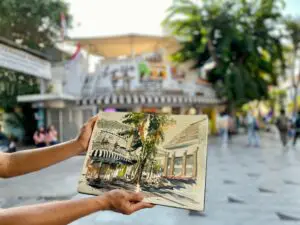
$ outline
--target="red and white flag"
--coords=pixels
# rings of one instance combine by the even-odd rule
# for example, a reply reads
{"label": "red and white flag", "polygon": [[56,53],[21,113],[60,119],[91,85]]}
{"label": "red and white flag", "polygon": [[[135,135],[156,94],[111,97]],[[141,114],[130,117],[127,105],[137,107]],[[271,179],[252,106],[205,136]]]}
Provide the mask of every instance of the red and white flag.
{"label": "red and white flag", "polygon": [[71,57],[71,60],[73,60],[77,58],[78,58],[78,57],[80,54],[81,48],[80,43],[77,43],[75,52],[73,54]]}
{"label": "red and white flag", "polygon": [[75,96],[80,96],[81,92],[84,82],[85,78],[88,73],[88,68],[86,60],[81,52],[81,48],[79,43],[78,43],[75,51],[69,60],[65,62],[65,73],[66,71],[64,86],[64,92]]}

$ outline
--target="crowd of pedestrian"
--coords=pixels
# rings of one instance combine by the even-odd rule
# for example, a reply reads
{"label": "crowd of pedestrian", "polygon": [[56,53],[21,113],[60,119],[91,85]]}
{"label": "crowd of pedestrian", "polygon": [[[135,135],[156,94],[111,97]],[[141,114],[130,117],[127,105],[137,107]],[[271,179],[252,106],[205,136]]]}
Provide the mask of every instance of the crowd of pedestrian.
{"label": "crowd of pedestrian", "polygon": [[51,125],[46,129],[42,126],[34,133],[33,138],[35,144],[37,148],[54,145],[58,143],[58,134],[54,126],[52,125]]}
{"label": "crowd of pedestrian", "polygon": [[248,141],[247,146],[260,147],[260,139],[259,130],[271,131],[272,124],[276,125],[275,126],[278,131],[280,139],[282,146],[286,149],[290,145],[295,148],[297,141],[300,137],[300,111],[293,118],[289,118],[286,114],[285,110],[282,109],[279,116],[275,119],[274,123],[269,120],[255,116],[253,111],[249,110],[246,115],[242,116],[232,115],[226,110],[222,111],[219,115],[217,123],[218,127],[218,132],[221,138],[222,147],[227,147],[228,144],[232,137],[232,134],[237,133],[240,127],[244,127],[246,131],[248,137]]}

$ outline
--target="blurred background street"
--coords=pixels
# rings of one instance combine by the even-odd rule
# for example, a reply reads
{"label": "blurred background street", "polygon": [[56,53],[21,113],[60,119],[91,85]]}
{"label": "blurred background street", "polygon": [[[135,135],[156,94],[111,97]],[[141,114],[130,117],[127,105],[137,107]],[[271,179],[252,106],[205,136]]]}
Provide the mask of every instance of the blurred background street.
{"label": "blurred background street", "polygon": [[[247,148],[245,144],[246,136],[235,137],[227,150],[220,148],[219,139],[211,138],[208,149],[208,167],[206,197],[206,207],[204,213],[191,212],[186,210],[175,209],[159,206],[139,212],[130,216],[125,216],[110,212],[99,212],[73,223],[76,224],[202,224],[290,224],[294,224],[296,220],[300,220],[300,179],[298,175],[300,167],[300,149],[284,152],[279,148],[280,144],[274,135],[263,137],[263,147],[259,148]],[[0,180],[0,206],[4,208],[50,201],[88,197],[76,193],[77,184],[84,157],[78,156],[39,172],[7,180]]]}
{"label": "blurred background street", "polygon": [[[125,216],[109,212],[99,212],[75,222],[74,224],[194,224],[283,224],[300,223],[300,149],[299,145],[300,123],[300,0],[89,0],[82,1],[68,0],[26,1],[0,0],[0,152],[18,155],[20,151],[54,145],[73,139],[87,120],[99,112],[132,112],[191,115],[206,115],[209,122],[209,135],[206,200],[205,213],[200,213],[158,206],[129,216]],[[77,185],[84,157],[77,156],[38,172],[10,179],[0,179],[0,209],[52,201],[87,197],[77,194]],[[171,162],[168,176],[180,179],[188,178],[184,156],[176,156],[178,166]]]}

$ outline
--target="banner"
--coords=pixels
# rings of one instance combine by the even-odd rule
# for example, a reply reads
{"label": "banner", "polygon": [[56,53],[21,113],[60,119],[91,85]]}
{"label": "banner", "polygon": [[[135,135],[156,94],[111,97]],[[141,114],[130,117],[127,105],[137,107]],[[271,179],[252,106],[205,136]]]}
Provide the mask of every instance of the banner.
{"label": "banner", "polygon": [[20,72],[37,77],[45,79],[51,79],[51,66],[50,62],[47,61],[39,58],[28,53],[24,51],[20,50],[1,44],[0,45],[0,67]]}

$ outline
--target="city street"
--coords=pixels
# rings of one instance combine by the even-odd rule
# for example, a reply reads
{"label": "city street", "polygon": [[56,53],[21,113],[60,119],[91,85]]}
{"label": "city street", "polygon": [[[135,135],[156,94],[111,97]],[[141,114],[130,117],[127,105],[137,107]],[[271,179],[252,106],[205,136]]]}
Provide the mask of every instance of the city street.
{"label": "city street", "polygon": [[[186,224],[190,225],[195,224],[241,225],[256,224],[294,224],[300,221],[300,145],[297,150],[291,149],[283,153],[279,140],[275,134],[265,134],[262,138],[262,148],[246,148],[246,136],[235,136],[227,149],[221,149],[217,138],[211,138],[208,148],[207,183],[205,213],[200,213],[158,206],[127,216],[109,212],[96,213],[73,223],[77,225],[84,224],[133,224],[146,225],[150,224],[161,225]],[[0,207],[5,208],[49,201],[82,198],[87,196],[77,194],[77,184],[84,157],[78,156],[39,172],[7,180],[0,180]]]}

